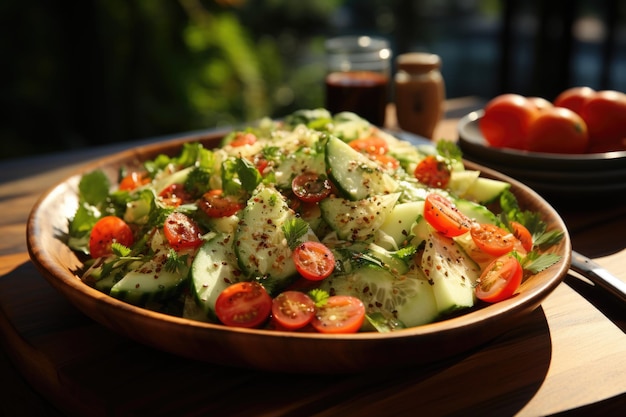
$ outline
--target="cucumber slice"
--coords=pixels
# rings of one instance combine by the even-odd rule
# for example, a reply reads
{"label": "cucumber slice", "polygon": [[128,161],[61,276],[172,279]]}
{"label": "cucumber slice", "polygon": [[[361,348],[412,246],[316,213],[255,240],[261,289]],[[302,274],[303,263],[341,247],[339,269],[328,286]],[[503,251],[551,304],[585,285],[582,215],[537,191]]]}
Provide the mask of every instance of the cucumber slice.
{"label": "cucumber slice", "polygon": [[[395,205],[390,213],[381,225],[379,229],[380,234],[392,238],[395,243],[395,248],[404,246],[412,237],[412,230],[416,222],[423,217],[424,205],[424,201],[415,201]],[[381,245],[389,249],[394,249],[388,247],[384,241],[376,241]]]}
{"label": "cucumber slice", "polygon": [[467,216],[471,219],[479,223],[486,223],[495,224],[497,221],[497,216],[484,206],[480,204],[470,201],[463,199],[455,199],[454,202],[455,205],[459,211]]}
{"label": "cucumber slice", "polygon": [[342,112],[335,115],[333,119],[334,124],[332,128],[332,133],[343,140],[347,141],[370,136],[372,131],[372,125],[366,120],[351,112]]}
{"label": "cucumber slice", "polygon": [[427,278],[431,282],[438,310],[443,315],[459,309],[472,307],[475,303],[474,286],[480,274],[479,267],[465,254],[454,240],[437,233],[431,233],[425,247],[421,263],[421,267]]}
{"label": "cucumber slice", "polygon": [[407,262],[399,256],[398,257],[397,252],[389,251],[382,247],[372,243],[368,245],[367,250],[370,254],[382,262],[382,267],[389,271],[395,276],[405,274],[409,271],[409,266]]}
{"label": "cucumber slice", "polygon": [[[416,326],[431,322],[438,316],[438,311],[431,286],[427,280],[421,279],[417,272],[396,277],[385,269],[370,264],[357,269],[349,274],[329,277],[321,283],[321,288],[332,294],[350,295],[360,298],[365,305],[368,313],[381,312],[386,316],[391,315],[408,327]],[[413,267],[414,272],[418,269]]]}
{"label": "cucumber slice", "polygon": [[190,173],[195,167],[191,166],[186,168],[185,168],[168,175],[158,178],[154,182],[153,187],[157,195],[163,191],[166,188],[175,183],[184,183]]}
{"label": "cucumber slice", "polygon": [[452,194],[460,197],[464,197],[468,190],[480,175],[480,172],[475,170],[463,170],[461,171],[452,171],[451,173],[450,180],[448,184],[448,188]]}
{"label": "cucumber slice", "polygon": [[394,192],[398,187],[396,181],[383,171],[381,166],[336,137],[330,136],[326,144],[326,152],[325,156],[326,164],[326,169],[330,177],[344,195],[351,200],[361,200],[369,196],[387,194]]}
{"label": "cucumber slice", "polygon": [[492,262],[497,256],[490,255],[478,248],[473,239],[470,233],[466,233],[461,235],[454,238],[455,242],[457,242],[462,249],[479,267],[482,270]]}
{"label": "cucumber slice", "polygon": [[206,217],[204,221],[209,230],[219,233],[233,234],[236,229],[239,219],[236,214],[231,216],[221,217]]}
{"label": "cucumber slice", "polygon": [[112,273],[104,277],[97,280],[93,283],[93,287],[98,290],[105,293],[109,294],[112,288],[123,276],[123,275]]}
{"label": "cucumber slice", "polygon": [[150,245],[154,255],[147,261],[142,263],[133,263],[128,272],[117,282],[110,289],[111,296],[135,305],[144,305],[149,302],[165,300],[180,293],[186,285],[189,268],[185,266],[172,271],[165,267],[168,260],[170,247],[166,245],[162,234],[157,231],[152,238]]}
{"label": "cucumber slice", "polygon": [[482,177],[478,177],[469,187],[464,194],[463,198],[483,204],[488,204],[496,200],[504,191],[509,189],[511,185],[510,183]]}
{"label": "cucumber slice", "polygon": [[110,294],[111,296],[136,305],[143,305],[148,302],[164,300],[178,294],[182,289],[186,280],[186,275],[177,271],[171,272],[163,269],[163,264],[159,261],[159,257],[155,257],[154,259],[144,264],[141,269],[128,272],[122,279],[111,287]]}
{"label": "cucumber slice", "polygon": [[241,271],[237,268],[237,260],[234,253],[232,236],[225,234],[218,234],[203,244],[199,249],[191,267],[191,291],[197,304],[202,310],[206,316],[212,320],[217,320],[215,313],[215,302],[220,293],[227,287],[233,283],[238,282],[243,275]]}
{"label": "cucumber slice", "polygon": [[[292,251],[288,245],[283,226],[289,221],[296,218],[295,212],[288,207],[282,196],[275,188],[263,187],[249,199],[246,206],[241,213],[241,219],[236,228],[234,248],[239,267],[248,278],[261,278],[266,288],[269,292],[289,284],[296,273],[296,268],[291,256]],[[307,232],[297,241],[318,240],[309,226]]]}
{"label": "cucumber slice", "polygon": [[291,187],[291,182],[295,176],[307,172],[311,172],[322,175],[326,175],[326,170],[325,157],[323,153],[319,153],[315,154],[311,148],[303,148],[294,153],[285,156],[274,170],[274,175],[276,187],[280,189]]}
{"label": "cucumber slice", "polygon": [[373,239],[377,230],[381,225],[392,210],[399,197],[399,193],[383,195],[376,195],[356,201],[335,197],[326,198],[320,202],[320,207],[323,218],[330,227],[335,231],[340,239],[351,241],[363,241]]}

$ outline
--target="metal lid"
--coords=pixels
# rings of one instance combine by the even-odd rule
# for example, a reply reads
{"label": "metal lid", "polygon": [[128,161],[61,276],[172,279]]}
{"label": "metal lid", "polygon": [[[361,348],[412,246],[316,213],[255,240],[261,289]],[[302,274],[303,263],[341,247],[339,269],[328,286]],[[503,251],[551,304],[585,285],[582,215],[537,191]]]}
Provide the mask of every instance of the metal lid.
{"label": "metal lid", "polygon": [[439,69],[441,65],[441,60],[439,56],[435,54],[429,53],[413,52],[415,53],[407,53],[399,55],[396,60],[398,69],[410,73],[423,73],[434,70]]}

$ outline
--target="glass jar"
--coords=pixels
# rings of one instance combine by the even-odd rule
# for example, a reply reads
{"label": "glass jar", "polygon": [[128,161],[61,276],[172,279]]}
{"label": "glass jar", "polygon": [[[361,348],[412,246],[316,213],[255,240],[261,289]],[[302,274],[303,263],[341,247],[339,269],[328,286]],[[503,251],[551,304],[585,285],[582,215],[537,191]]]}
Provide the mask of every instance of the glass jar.
{"label": "glass jar", "polygon": [[416,134],[429,139],[433,139],[434,129],[443,116],[443,106],[445,98],[445,87],[443,78],[440,72],[441,60],[439,56],[431,53],[409,53],[399,55],[396,60],[397,70],[395,77],[395,103],[398,126],[403,130]]}
{"label": "glass jar", "polygon": [[366,119],[371,123],[383,127],[385,120],[386,108],[389,101],[389,86],[391,53],[388,40],[366,36],[346,36],[328,39],[325,44],[327,61],[327,75],[325,80],[326,92],[326,107],[332,114],[344,111],[351,111]]}

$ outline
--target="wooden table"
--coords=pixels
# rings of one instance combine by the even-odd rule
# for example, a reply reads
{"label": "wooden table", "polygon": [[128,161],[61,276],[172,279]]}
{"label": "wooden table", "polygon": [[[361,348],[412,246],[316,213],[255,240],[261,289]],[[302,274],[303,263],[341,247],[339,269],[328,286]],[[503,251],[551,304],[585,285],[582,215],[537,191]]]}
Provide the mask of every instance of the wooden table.
{"label": "wooden table", "polygon": [[[395,371],[336,376],[280,375],[219,367],[178,358],[143,346],[119,336],[82,315],[51,288],[29,260],[25,240],[25,225],[30,209],[41,194],[88,161],[138,143],[0,162],[0,375],[0,415],[58,416],[63,415],[116,415],[329,416],[502,415],[537,416],[569,411],[568,415],[617,415],[626,408],[626,306],[572,274],[535,310],[518,327],[486,345],[443,362]],[[577,211],[565,207],[559,209],[569,229],[575,249],[591,257],[626,282],[626,205],[599,200],[596,208]],[[456,138],[456,110],[468,103],[450,101],[448,116],[438,128],[437,137]]]}

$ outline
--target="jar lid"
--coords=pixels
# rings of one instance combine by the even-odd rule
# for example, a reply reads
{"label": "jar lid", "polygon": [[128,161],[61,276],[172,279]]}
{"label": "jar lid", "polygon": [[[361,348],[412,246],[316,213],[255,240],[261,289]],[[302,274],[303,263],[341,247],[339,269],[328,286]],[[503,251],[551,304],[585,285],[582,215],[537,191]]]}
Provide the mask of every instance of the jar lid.
{"label": "jar lid", "polygon": [[429,53],[413,52],[415,53],[410,53],[400,54],[396,60],[398,69],[410,73],[422,73],[434,70],[439,69],[441,65],[441,60],[439,56],[435,54]]}

